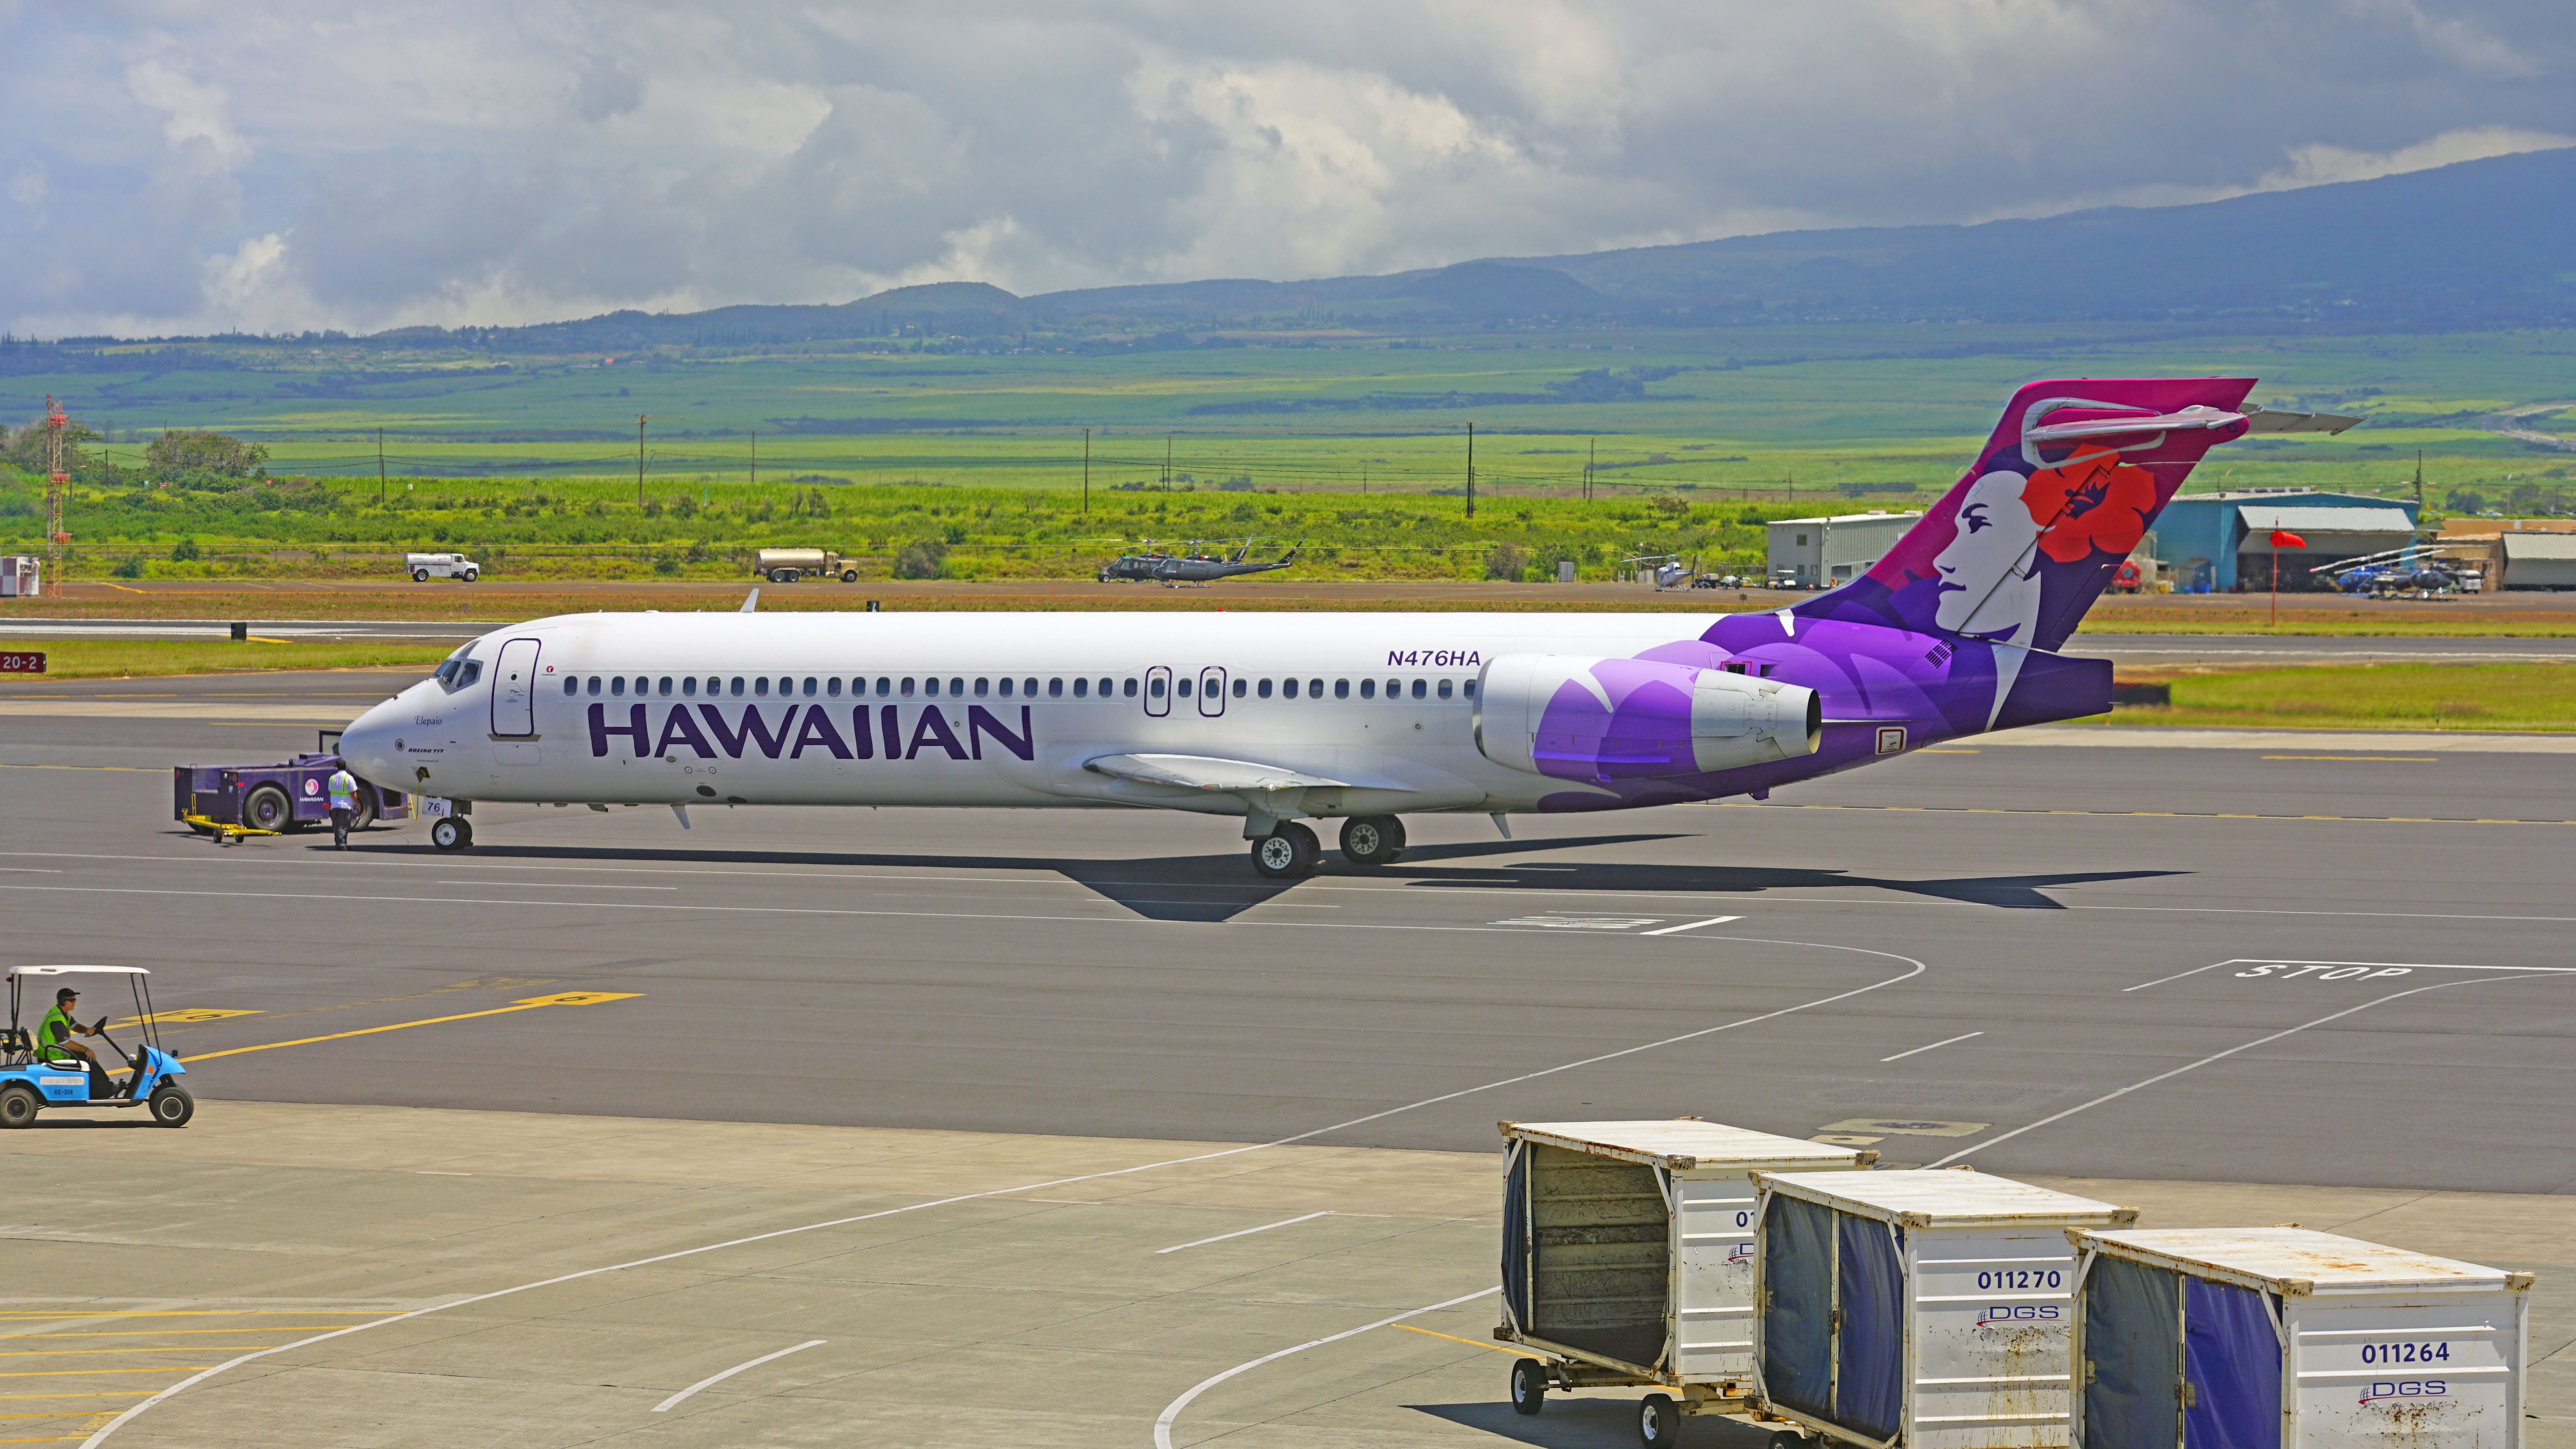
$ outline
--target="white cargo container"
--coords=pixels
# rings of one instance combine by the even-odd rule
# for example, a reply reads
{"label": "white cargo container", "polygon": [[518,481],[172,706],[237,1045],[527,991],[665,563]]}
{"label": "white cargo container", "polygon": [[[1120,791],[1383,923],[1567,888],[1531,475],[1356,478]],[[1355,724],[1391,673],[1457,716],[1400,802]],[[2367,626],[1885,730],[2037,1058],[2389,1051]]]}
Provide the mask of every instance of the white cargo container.
{"label": "white cargo container", "polygon": [[2079,1255],[2073,1360],[2083,1367],[2074,1441],[2082,1449],[2516,1449],[2522,1444],[2527,1305],[2532,1277],[2295,1227],[2066,1233]]}
{"label": "white cargo container", "polygon": [[38,597],[41,593],[41,559],[33,555],[0,555],[0,597]]}
{"label": "white cargo container", "polygon": [[2137,1211],[1968,1170],[1906,1170],[1851,1174],[1759,1174],[1757,1367],[1759,1408],[1846,1442],[1876,1446],[1900,1442],[1908,1449],[2063,1449],[2071,1432],[2069,1329],[2076,1264],[2065,1230],[2134,1223]]}
{"label": "white cargo container", "polygon": [[1499,1124],[1506,1141],[1502,1321],[1496,1336],[1546,1355],[1514,1366],[1511,1400],[1522,1413],[1539,1412],[1547,1386],[1660,1385],[1683,1393],[1649,1396],[1640,1413],[1661,1417],[1663,1439],[1650,1426],[1647,1443],[1667,1443],[1682,1414],[1748,1412],[1752,1365],[1754,1170],[1800,1169],[1824,1176],[1869,1167],[1878,1154],[1682,1117],[1670,1120]]}

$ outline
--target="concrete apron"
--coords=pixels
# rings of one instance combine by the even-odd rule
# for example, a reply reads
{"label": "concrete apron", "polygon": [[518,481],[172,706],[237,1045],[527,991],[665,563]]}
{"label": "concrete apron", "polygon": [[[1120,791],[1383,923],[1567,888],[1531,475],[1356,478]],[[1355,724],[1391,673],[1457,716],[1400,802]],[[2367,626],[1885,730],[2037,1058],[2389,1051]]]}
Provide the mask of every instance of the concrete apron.
{"label": "concrete apron", "polygon": [[[115,1446],[580,1444],[1154,1445],[1157,1419],[1196,1384],[1254,1360],[1493,1286],[1499,1155],[720,1123],[211,1101],[184,1131],[60,1115],[0,1141],[14,1195],[5,1213],[8,1273],[0,1439],[78,1443],[124,1409],[206,1367],[362,1324],[380,1324],[250,1359],[156,1404],[115,1431]],[[1490,1295],[1292,1353],[1213,1385],[1170,1418],[1175,1446],[1630,1445],[1637,1389],[1554,1398],[1536,1421],[1511,1414]],[[2576,1449],[2576,1218],[2564,1197],[2043,1178],[2034,1182],[2142,1208],[2146,1227],[2298,1224],[2541,1274],[2532,1309],[2531,1449]],[[1692,1421],[1689,1442],[1752,1449],[1753,1433],[1727,1421]],[[743,1364],[752,1365],[657,1412],[680,1391]]]}

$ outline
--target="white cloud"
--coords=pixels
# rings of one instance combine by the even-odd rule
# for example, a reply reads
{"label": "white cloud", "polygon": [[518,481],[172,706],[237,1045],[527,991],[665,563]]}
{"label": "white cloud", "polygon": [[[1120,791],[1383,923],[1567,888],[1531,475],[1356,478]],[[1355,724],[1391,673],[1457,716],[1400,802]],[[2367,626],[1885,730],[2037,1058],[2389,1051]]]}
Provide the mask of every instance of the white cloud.
{"label": "white cloud", "polygon": [[2266,173],[2249,189],[2268,191],[2379,178],[2475,160],[2576,146],[2576,136],[2499,126],[2484,126],[2448,131],[2421,142],[2386,152],[2371,152],[2324,144],[2311,144],[2291,150],[2289,165]]}
{"label": "white cloud", "polygon": [[975,277],[1020,291],[1218,276],[1317,276],[1818,226],[1973,220],[2110,203],[2160,204],[2383,175],[2558,144],[2576,136],[2576,22],[2560,0],[2118,0],[1850,0],[1824,7],[1742,0],[1309,0],[965,0],[935,8],[884,0],[309,0],[134,0],[87,8],[0,3],[7,53],[48,57],[0,89],[0,327],[48,332],[528,321],[618,308],[841,300],[899,282]]}

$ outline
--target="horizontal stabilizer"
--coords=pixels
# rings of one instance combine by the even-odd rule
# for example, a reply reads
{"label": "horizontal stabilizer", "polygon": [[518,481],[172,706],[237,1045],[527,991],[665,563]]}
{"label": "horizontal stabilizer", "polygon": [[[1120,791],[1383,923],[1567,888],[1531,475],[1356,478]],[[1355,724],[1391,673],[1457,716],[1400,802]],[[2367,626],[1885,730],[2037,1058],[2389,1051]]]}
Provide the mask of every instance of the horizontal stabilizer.
{"label": "horizontal stabilizer", "polygon": [[2364,421],[2362,417],[2319,413],[2276,411],[2249,406],[2244,413],[2248,422],[2248,433],[2252,435],[2319,432],[2331,435],[2338,434]]}
{"label": "horizontal stabilizer", "polygon": [[1111,754],[1086,761],[1083,768],[1103,775],[1147,783],[1216,792],[1331,787],[1344,787],[1345,782],[1254,762],[1181,754]]}

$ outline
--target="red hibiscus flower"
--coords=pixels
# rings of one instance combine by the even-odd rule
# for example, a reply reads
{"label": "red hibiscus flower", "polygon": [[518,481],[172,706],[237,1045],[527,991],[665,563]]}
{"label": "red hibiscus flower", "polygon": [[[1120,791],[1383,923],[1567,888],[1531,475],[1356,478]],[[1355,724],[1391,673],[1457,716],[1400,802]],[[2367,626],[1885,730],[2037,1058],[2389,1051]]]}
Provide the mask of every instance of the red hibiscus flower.
{"label": "red hibiscus flower", "polygon": [[2099,448],[2078,454],[2059,466],[2034,472],[2021,494],[2031,517],[2042,525],[2037,547],[2050,558],[2062,563],[2079,562],[2096,548],[2123,557],[2143,538],[2148,517],[2156,507],[2154,481],[2144,468],[2120,462],[2117,452]]}

